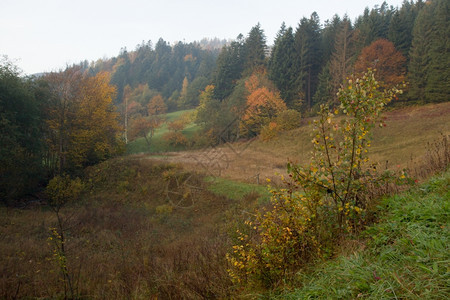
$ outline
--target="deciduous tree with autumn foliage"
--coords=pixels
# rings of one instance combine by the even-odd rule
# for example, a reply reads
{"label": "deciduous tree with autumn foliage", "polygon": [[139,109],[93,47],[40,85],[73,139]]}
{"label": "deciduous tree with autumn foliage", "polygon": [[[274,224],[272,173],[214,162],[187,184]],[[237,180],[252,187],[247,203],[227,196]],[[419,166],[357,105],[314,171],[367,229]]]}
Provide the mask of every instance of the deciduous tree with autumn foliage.
{"label": "deciduous tree with autumn foliage", "polygon": [[140,116],[132,120],[130,130],[129,136],[130,140],[134,140],[140,137],[144,137],[145,140],[150,151],[151,141],[154,135],[156,129],[161,126],[164,121],[162,114],[166,113],[167,107],[161,95],[159,94],[151,99],[147,106],[148,117]]}
{"label": "deciduous tree with autumn foliage", "polygon": [[250,136],[255,133],[258,134],[263,126],[267,125],[273,119],[281,112],[287,109],[285,102],[281,99],[279,91],[271,84],[264,73],[255,73],[248,78],[248,80],[244,83],[248,92],[247,101],[247,108],[242,118],[240,129],[242,135]]}
{"label": "deciduous tree with autumn foliage", "polygon": [[70,146],[68,150],[68,154],[71,161],[76,167],[80,167],[97,163],[111,157],[116,154],[121,152],[122,143],[120,138],[122,129],[118,122],[119,116],[112,105],[112,100],[116,94],[116,88],[109,83],[110,79],[109,73],[102,72],[93,77],[84,77],[81,82],[79,99],[79,103],[75,113],[74,125],[73,129],[70,133]]}
{"label": "deciduous tree with autumn foliage", "polygon": [[163,123],[163,119],[156,116],[152,116],[148,117],[139,117],[133,120],[132,120],[129,133],[129,139],[132,141],[140,137],[144,137],[147,144],[149,151],[151,146],[151,141],[154,135],[155,130]]}
{"label": "deciduous tree with autumn foliage", "polygon": [[116,88],[109,83],[110,78],[108,73],[102,72],[92,77],[83,74],[80,69],[73,68],[57,73],[52,73],[43,78],[48,84],[51,97],[47,110],[47,121],[48,130],[46,139],[49,149],[50,162],[54,173],[60,173],[93,164],[113,156],[121,152],[123,143],[120,138],[121,130],[118,119],[118,114],[115,110],[112,101],[116,94]]}
{"label": "deciduous tree with autumn foliage", "polygon": [[160,94],[159,94],[155,96],[154,96],[149,102],[147,106],[149,116],[158,115],[159,115],[163,114],[167,112],[167,106],[164,101],[164,100]]}
{"label": "deciduous tree with autumn foliage", "polygon": [[406,64],[406,59],[400,52],[396,50],[393,43],[385,39],[379,39],[363,49],[355,64],[355,72],[358,74],[362,74],[367,71],[368,68],[376,69],[377,80],[386,86],[391,87],[404,81],[405,80]]}
{"label": "deciduous tree with autumn foliage", "polygon": [[185,113],[178,119],[168,123],[167,127],[169,131],[163,137],[168,143],[174,146],[181,145],[186,145],[188,142],[188,140],[182,131],[183,131],[188,123],[190,123],[191,119],[191,115],[189,113]]}

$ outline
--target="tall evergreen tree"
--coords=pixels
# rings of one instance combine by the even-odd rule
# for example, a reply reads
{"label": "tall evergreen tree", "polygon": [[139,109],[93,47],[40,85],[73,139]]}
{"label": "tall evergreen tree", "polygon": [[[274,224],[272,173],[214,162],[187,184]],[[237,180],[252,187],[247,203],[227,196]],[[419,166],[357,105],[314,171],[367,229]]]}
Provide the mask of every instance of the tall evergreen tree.
{"label": "tall evergreen tree", "polygon": [[413,32],[413,38],[410,53],[410,61],[408,69],[408,78],[410,83],[409,96],[412,100],[424,100],[425,96],[426,77],[429,60],[428,54],[429,50],[429,42],[427,38],[431,30],[430,25],[428,22],[428,18],[432,18],[428,9],[424,9],[418,16],[416,20]]}
{"label": "tall evergreen tree", "polygon": [[280,91],[282,99],[285,101],[288,106],[292,106],[294,101],[297,96],[297,89],[296,85],[297,75],[297,65],[295,64],[296,58],[295,41],[293,31],[291,27],[285,29],[284,22],[277,36],[271,55],[269,63],[269,77],[275,84]]}
{"label": "tall evergreen tree", "polygon": [[277,51],[277,47],[279,46],[281,41],[287,30],[285,22],[282,22],[282,23],[279,30],[276,35],[274,42],[274,44],[271,49],[270,54],[270,56],[268,61],[268,65],[269,73],[273,68],[273,66],[275,62],[274,60],[274,56],[273,54]]}
{"label": "tall evergreen tree", "polygon": [[360,31],[360,40],[359,49],[366,47],[374,41],[381,38],[387,38],[389,29],[390,22],[394,13],[394,7],[388,7],[387,3],[383,2],[382,6],[376,6],[370,10],[366,8],[363,15],[357,18],[355,24],[355,28]]}
{"label": "tall evergreen tree", "polygon": [[305,101],[308,108],[311,108],[312,104],[312,98],[318,85],[318,76],[320,71],[322,55],[321,54],[321,37],[320,39],[321,29],[318,15],[314,12],[309,19],[305,18],[302,18],[295,34],[295,38],[297,54],[297,63],[299,67],[297,78],[297,83],[300,88],[300,94]]}
{"label": "tall evergreen tree", "polygon": [[129,55],[126,48],[122,48],[119,55],[116,63],[113,68],[113,74],[111,79],[111,83],[117,87],[117,96],[115,99],[115,104],[120,103],[122,100],[124,88],[126,85],[130,84],[130,76],[131,62],[129,58]]}
{"label": "tall evergreen tree", "polygon": [[244,63],[244,45],[243,36],[239,34],[238,39],[234,41],[228,46],[224,46],[217,60],[217,64],[216,71],[214,78],[214,96],[216,99],[223,100],[231,94],[233,90],[234,85],[241,77],[243,69]]}
{"label": "tall evergreen tree", "polygon": [[393,15],[389,26],[388,35],[388,39],[393,42],[397,50],[398,50],[408,59],[412,41],[412,34],[415,20],[417,16],[419,10],[422,5],[423,7],[423,1],[418,1],[417,3],[409,2],[405,1],[400,9],[395,11]]}
{"label": "tall evergreen tree", "polygon": [[450,90],[450,42],[449,7],[448,0],[434,0],[428,2],[419,13],[414,26],[408,77],[410,84],[409,96],[412,100],[416,100],[428,102],[434,102],[447,101]]}
{"label": "tall evergreen tree", "polygon": [[333,79],[330,72],[330,63],[328,62],[322,69],[322,70],[318,77],[318,86],[315,94],[314,95],[313,100],[315,104],[331,103],[334,98],[333,92],[332,79]]}
{"label": "tall evergreen tree", "polygon": [[428,57],[429,55],[429,65],[427,69],[427,80],[425,90],[425,100],[432,102],[443,102],[449,100],[450,90],[450,5],[448,0],[433,0],[429,6],[433,16],[430,35],[428,37],[430,41]]}
{"label": "tall evergreen tree", "polygon": [[264,32],[261,28],[259,23],[251,29],[246,40],[244,45],[245,53],[245,60],[244,73],[249,76],[253,71],[266,67],[266,54],[267,50],[266,39]]}
{"label": "tall evergreen tree", "polygon": [[345,80],[348,75],[350,75],[352,66],[355,59],[357,48],[357,42],[359,38],[359,31],[353,30],[350,20],[344,19],[340,25],[336,36],[335,43],[335,51],[332,55],[330,63],[330,72],[332,79],[332,90],[335,95],[337,93],[338,89]]}
{"label": "tall evergreen tree", "polygon": [[[326,21],[321,33],[321,45],[322,49],[323,57],[321,70],[318,77],[318,85],[312,101],[316,104],[330,102],[334,97],[333,93],[332,78],[330,71],[330,67],[332,58],[336,50],[336,39],[339,32],[342,28],[342,24],[343,20],[337,15],[334,15],[331,21],[329,20]],[[344,21],[348,21],[346,14],[344,17]]]}
{"label": "tall evergreen tree", "polygon": [[[326,21],[321,33],[321,37],[322,43],[321,45],[324,65],[326,65],[329,61],[333,52],[335,51],[335,42],[336,36],[341,24],[342,20],[338,15],[334,15],[332,19]],[[344,16],[344,19],[347,19],[347,16]]]}

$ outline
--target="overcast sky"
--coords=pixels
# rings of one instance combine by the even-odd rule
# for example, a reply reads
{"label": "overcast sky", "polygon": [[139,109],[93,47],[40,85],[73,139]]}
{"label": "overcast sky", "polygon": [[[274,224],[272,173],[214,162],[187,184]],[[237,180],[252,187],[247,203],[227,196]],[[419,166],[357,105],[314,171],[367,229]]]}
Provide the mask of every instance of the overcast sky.
{"label": "overcast sky", "polygon": [[[336,13],[340,16],[347,14],[352,21],[363,12],[365,7],[373,8],[374,5],[381,5],[382,1],[370,0],[238,0],[120,0],[0,0],[0,55],[6,55],[27,74],[62,69],[67,64],[77,63],[83,60],[94,61],[99,58],[116,56],[123,46],[132,51],[140,42],[151,40],[155,44],[160,37],[169,42],[182,41],[188,42],[200,40],[205,37],[210,38],[233,39],[240,33],[247,35],[251,28],[259,22],[267,37],[268,45],[273,44],[273,40],[283,21],[289,26],[296,27],[302,17],[308,17],[316,10],[322,23]],[[388,0],[388,5],[400,6],[403,0]]]}

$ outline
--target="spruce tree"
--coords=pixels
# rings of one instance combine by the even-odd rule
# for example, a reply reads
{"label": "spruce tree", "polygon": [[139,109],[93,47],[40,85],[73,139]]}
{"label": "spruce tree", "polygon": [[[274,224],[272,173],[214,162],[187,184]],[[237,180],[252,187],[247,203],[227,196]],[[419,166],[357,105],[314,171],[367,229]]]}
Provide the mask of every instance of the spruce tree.
{"label": "spruce tree", "polygon": [[266,54],[267,50],[266,39],[264,32],[261,28],[259,23],[251,29],[247,38],[244,45],[245,53],[245,62],[244,71],[245,75],[250,75],[254,71],[258,69],[264,68],[266,65]]}
{"label": "spruce tree", "polygon": [[214,96],[216,99],[223,100],[231,94],[233,90],[235,82],[240,79],[242,74],[244,63],[244,45],[243,36],[239,35],[236,41],[234,41],[228,46],[224,46],[221,51],[217,60],[217,64],[216,71],[214,78]]}
{"label": "spruce tree", "polygon": [[449,54],[450,40],[449,34],[450,30],[448,17],[449,11],[449,6],[448,1],[444,0],[429,1],[420,11],[415,22],[413,33],[413,39],[410,54],[409,72],[408,77],[410,84],[409,96],[412,101],[436,102],[447,101],[450,90],[450,58]]}
{"label": "spruce tree", "polygon": [[413,38],[410,53],[410,61],[408,71],[408,78],[410,83],[409,96],[412,100],[424,100],[425,92],[426,78],[428,63],[429,44],[427,40],[427,37],[430,31],[429,25],[426,19],[430,18],[428,9],[424,9],[418,16],[415,23],[413,31]]}
{"label": "spruce tree", "polygon": [[406,1],[405,1],[400,9],[393,14],[392,19],[389,26],[388,35],[388,39],[393,42],[397,50],[398,50],[408,59],[412,41],[412,33],[414,25],[415,20],[417,16],[417,10],[415,5]]}
{"label": "spruce tree", "polygon": [[317,105],[318,104],[329,103],[334,99],[333,92],[332,79],[330,71],[330,63],[327,63],[322,69],[321,73],[319,74],[318,81],[318,85],[317,90],[313,98],[314,103]]}
{"label": "spruce tree", "polygon": [[[329,20],[326,21],[321,33],[321,45],[323,58],[324,66],[328,63],[330,59],[332,54],[335,50],[335,42],[336,36],[341,24],[342,20],[338,15],[334,15],[331,21]],[[347,16],[344,16],[344,20],[347,19]]]}
{"label": "spruce tree", "polygon": [[380,7],[376,6],[370,10],[366,8],[363,15],[357,18],[355,24],[355,28],[360,31],[360,42],[358,48],[361,49],[367,46],[377,39],[384,38],[388,37],[389,26],[395,10],[391,7],[389,8],[385,1]]}
{"label": "spruce tree", "polygon": [[282,99],[286,102],[287,105],[292,107],[293,102],[297,96],[297,89],[296,85],[297,73],[297,65],[294,63],[296,54],[295,47],[295,42],[292,28],[290,26],[287,30],[282,26],[278,34],[271,56],[269,66],[269,78],[275,83],[281,94]]}
{"label": "spruce tree", "polygon": [[333,79],[331,75],[330,70],[331,61],[333,56],[336,51],[336,39],[339,32],[342,28],[342,22],[349,20],[345,14],[343,21],[338,15],[334,15],[331,21],[327,20],[321,33],[321,44],[323,56],[323,65],[319,74],[318,79],[318,85],[312,101],[316,104],[330,102],[332,101],[336,94],[337,90],[335,90],[333,96],[333,88],[332,81]]}
{"label": "spruce tree", "polygon": [[320,71],[322,55],[321,54],[321,39],[320,37],[321,31],[318,14],[314,12],[311,16],[310,19],[302,18],[295,34],[295,38],[297,55],[297,63],[299,67],[297,74],[297,83],[300,89],[299,94],[302,96],[306,103],[307,108],[311,108],[312,104],[312,96],[314,95],[318,82],[318,76]]}
{"label": "spruce tree", "polygon": [[425,89],[425,98],[427,102],[443,102],[449,100],[450,88],[450,23],[449,19],[450,11],[450,5],[448,1],[444,0],[436,0],[431,3],[430,8],[433,17],[431,27],[431,31],[428,37],[430,41],[428,56],[429,58],[429,64],[427,70],[427,79]]}
{"label": "spruce tree", "polygon": [[353,29],[350,20],[344,18],[338,27],[335,39],[334,50],[331,57],[329,65],[330,81],[330,86],[329,90],[331,91],[330,98],[331,101],[337,101],[336,95],[339,89],[346,79],[346,77],[350,75],[353,63],[356,58],[357,45],[359,38],[358,31]]}

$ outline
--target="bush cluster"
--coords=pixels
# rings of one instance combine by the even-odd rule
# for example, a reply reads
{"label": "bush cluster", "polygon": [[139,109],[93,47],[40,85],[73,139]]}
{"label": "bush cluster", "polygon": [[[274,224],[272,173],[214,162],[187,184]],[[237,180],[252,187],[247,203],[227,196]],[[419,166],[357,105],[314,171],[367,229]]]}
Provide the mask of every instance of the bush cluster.
{"label": "bush cluster", "polygon": [[272,190],[271,207],[265,211],[257,213],[255,219],[247,221],[248,232],[240,232],[232,251],[227,255],[231,266],[229,273],[235,282],[259,286],[276,286],[291,274],[314,260],[326,257],[333,253],[333,246],[337,240],[362,228],[367,222],[368,210],[373,202],[374,189],[390,182],[398,183],[408,179],[404,170],[399,174],[387,171],[380,172],[377,165],[369,162],[368,152],[371,142],[370,132],[375,125],[385,126],[380,117],[381,110],[397,94],[403,92],[397,88],[381,89],[375,78],[374,71],[370,70],[361,77],[349,79],[348,84],[340,89],[338,95],[340,106],[332,108],[322,105],[318,120],[314,121],[312,140],[314,147],[310,165],[304,166],[288,163],[289,180],[285,180],[287,189]]}

